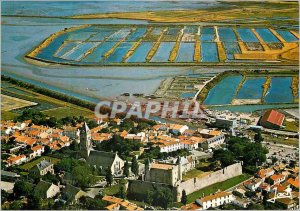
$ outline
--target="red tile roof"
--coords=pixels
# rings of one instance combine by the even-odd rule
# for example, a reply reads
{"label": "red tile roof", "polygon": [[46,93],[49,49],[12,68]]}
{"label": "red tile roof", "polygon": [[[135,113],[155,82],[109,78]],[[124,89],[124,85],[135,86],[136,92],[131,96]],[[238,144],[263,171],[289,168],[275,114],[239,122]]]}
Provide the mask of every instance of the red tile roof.
{"label": "red tile roof", "polygon": [[267,122],[271,123],[275,125],[281,126],[283,122],[285,115],[275,110],[269,110],[265,112],[261,120],[263,122]]}

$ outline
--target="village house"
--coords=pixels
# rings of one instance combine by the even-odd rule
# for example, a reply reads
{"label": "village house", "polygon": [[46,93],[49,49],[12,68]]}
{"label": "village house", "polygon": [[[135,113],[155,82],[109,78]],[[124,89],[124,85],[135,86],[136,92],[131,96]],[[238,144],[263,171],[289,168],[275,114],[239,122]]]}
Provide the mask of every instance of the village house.
{"label": "village house", "polygon": [[288,179],[287,182],[291,187],[293,190],[298,191],[299,191],[299,179],[297,176],[295,179],[291,178]]}
{"label": "village house", "polygon": [[258,177],[262,179],[268,178],[268,177],[272,176],[275,172],[272,168],[269,168],[265,169],[260,169],[257,174]]}
{"label": "village house", "polygon": [[144,210],[144,209],[140,207],[135,204],[128,201],[124,199],[119,198],[112,196],[105,195],[102,199],[104,201],[110,204],[106,207],[104,207],[108,210]]}
{"label": "village house", "polygon": [[133,134],[127,134],[124,138],[124,139],[131,140],[135,140],[139,142],[145,142],[146,140],[146,136],[145,132],[139,132],[141,133]]}
{"label": "village house", "polygon": [[29,170],[30,173],[34,175],[41,176],[48,174],[46,173],[54,174],[54,166],[51,162],[44,159],[45,160],[43,160],[39,163],[37,164]]}
{"label": "village house", "polygon": [[207,149],[214,148],[218,147],[225,142],[225,136],[221,131],[215,130],[203,129],[198,130],[198,131],[202,137],[206,139],[206,140],[201,143],[200,142],[200,146],[204,149]]}
{"label": "village house", "polygon": [[58,194],[59,192],[60,194],[60,190],[59,186],[55,185],[52,183],[51,183],[41,180],[36,186],[34,189],[35,194],[36,193],[39,193],[39,197],[40,196],[44,199],[48,198],[52,198]]}
{"label": "village house", "polygon": [[18,156],[12,156],[7,159],[7,167],[14,165],[19,165],[27,161],[27,157],[23,154],[22,154]]}
{"label": "village house", "polygon": [[70,139],[77,140],[79,139],[79,129],[77,127],[65,126],[63,128],[63,135],[69,137]]}
{"label": "village house", "polygon": [[280,174],[275,174],[271,176],[270,177],[272,184],[279,184],[285,180],[286,179],[284,175]]}
{"label": "village house", "polygon": [[112,134],[110,133],[92,133],[91,136],[91,140],[95,143],[99,143],[103,141],[107,141],[111,139],[112,138]]}
{"label": "village house", "polygon": [[290,210],[298,209],[297,203],[298,202],[294,200],[289,198],[280,198],[276,200],[276,202],[283,205],[285,209]]}
{"label": "village house", "polygon": [[218,207],[224,204],[227,204],[232,202],[236,199],[235,198],[232,193],[221,191],[223,192],[218,192],[214,194],[206,196],[202,198],[198,199],[194,202],[183,206],[180,208],[183,210],[206,210],[206,209]]}
{"label": "village house", "polygon": [[212,208],[220,206],[224,204],[226,204],[231,202],[235,199],[234,198],[233,194],[228,192],[222,192],[224,191],[220,192],[207,196],[204,197],[196,200],[203,208],[204,209]]}
{"label": "village house", "polygon": [[87,195],[87,193],[83,191],[79,188],[69,184],[68,183],[62,191],[62,196],[64,200],[65,198],[65,200],[70,202],[70,204],[76,204],[80,198]]}
{"label": "village house", "polygon": [[252,191],[256,191],[262,183],[262,179],[258,178],[254,178],[256,179],[249,180],[244,183],[244,186],[250,190]]}
{"label": "village house", "polygon": [[170,124],[169,127],[169,131],[174,134],[177,135],[183,134],[182,133],[186,130],[190,128],[186,125],[172,124]]}
{"label": "village house", "polygon": [[182,138],[181,140],[180,138],[180,142],[182,146],[180,147],[186,149],[190,151],[197,149],[198,149],[198,141],[191,139]]}
{"label": "village house", "polygon": [[28,159],[30,160],[42,155],[43,152],[44,154],[44,146],[38,145],[35,146],[31,148],[32,152],[32,153],[29,154]]}
{"label": "village house", "polygon": [[232,201],[232,205],[233,204],[242,208],[246,208],[250,205],[250,201],[249,200],[238,197],[234,197],[236,198]]}

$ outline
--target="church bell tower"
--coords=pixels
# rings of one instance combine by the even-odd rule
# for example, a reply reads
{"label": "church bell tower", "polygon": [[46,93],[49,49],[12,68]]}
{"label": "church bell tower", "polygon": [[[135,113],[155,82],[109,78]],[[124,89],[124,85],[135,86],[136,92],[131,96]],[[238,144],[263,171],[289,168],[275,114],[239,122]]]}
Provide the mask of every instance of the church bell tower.
{"label": "church bell tower", "polygon": [[91,133],[89,128],[86,123],[85,121],[83,125],[80,129],[80,154],[82,158],[87,159],[89,156],[92,145],[91,144]]}

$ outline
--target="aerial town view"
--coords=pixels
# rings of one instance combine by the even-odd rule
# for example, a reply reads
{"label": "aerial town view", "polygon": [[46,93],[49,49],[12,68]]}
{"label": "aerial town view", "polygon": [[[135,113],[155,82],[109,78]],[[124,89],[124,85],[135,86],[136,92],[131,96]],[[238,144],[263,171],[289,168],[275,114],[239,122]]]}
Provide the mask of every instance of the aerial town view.
{"label": "aerial town view", "polygon": [[291,0],[247,0],[143,1],[137,0],[101,1],[16,1],[2,0],[1,6],[1,209],[6,210],[234,210],[299,210],[299,2]]}

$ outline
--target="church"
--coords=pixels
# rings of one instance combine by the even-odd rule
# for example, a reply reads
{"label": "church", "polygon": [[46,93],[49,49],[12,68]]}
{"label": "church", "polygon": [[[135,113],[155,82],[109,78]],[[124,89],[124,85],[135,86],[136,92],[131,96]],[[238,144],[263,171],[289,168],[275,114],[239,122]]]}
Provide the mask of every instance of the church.
{"label": "church", "polygon": [[94,150],[92,146],[91,136],[91,132],[89,128],[86,123],[85,121],[84,123],[80,130],[80,156],[91,166],[100,170],[101,170],[101,174],[105,174],[105,169],[110,168],[113,175],[115,176],[119,176],[123,174],[124,162],[118,155],[117,153],[100,151]]}

